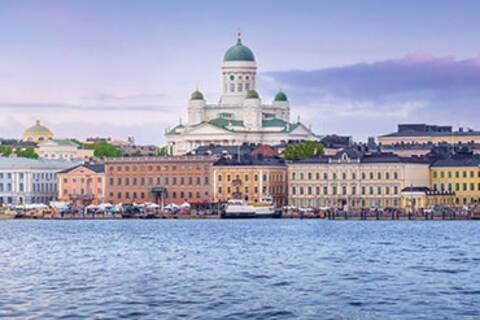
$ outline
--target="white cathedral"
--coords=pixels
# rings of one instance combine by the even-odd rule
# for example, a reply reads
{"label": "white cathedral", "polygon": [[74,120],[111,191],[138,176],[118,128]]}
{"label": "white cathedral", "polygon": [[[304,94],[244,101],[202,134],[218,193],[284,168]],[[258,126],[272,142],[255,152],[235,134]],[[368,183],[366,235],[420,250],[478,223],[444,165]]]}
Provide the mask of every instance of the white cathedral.
{"label": "white cathedral", "polygon": [[223,87],[223,94],[220,98],[218,104],[207,104],[203,95],[198,89],[191,95],[188,108],[188,122],[179,124],[166,132],[165,136],[172,154],[179,155],[184,154],[200,146],[213,145],[225,145],[232,146],[247,143],[276,145],[291,141],[314,140],[320,138],[299,121],[294,123],[290,122],[290,108],[286,94],[281,91],[276,94],[272,104],[263,104],[256,90],[256,74],[257,68],[253,52],[241,43],[240,33],[237,33],[237,43],[226,51],[223,61],[222,71]]}

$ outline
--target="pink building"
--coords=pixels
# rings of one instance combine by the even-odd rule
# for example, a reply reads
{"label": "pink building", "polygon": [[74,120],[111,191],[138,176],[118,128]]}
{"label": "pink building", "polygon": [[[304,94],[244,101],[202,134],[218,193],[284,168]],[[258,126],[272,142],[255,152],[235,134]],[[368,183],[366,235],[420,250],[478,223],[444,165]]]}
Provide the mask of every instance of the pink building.
{"label": "pink building", "polygon": [[64,201],[71,202],[79,206],[85,206],[91,204],[98,204],[104,202],[105,198],[105,172],[103,164],[95,164],[85,163],[62,171],[57,174],[58,184],[58,201]]}

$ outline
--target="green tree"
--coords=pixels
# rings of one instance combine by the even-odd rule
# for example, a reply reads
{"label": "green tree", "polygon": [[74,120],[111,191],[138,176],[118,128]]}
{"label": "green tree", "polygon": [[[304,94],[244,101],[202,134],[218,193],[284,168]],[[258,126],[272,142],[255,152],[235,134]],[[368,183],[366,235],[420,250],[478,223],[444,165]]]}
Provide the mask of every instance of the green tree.
{"label": "green tree", "polygon": [[288,160],[299,159],[303,159],[312,157],[316,156],[320,156],[324,154],[324,148],[322,144],[314,141],[305,141],[304,143],[288,146],[283,152],[284,158]]}
{"label": "green tree", "polygon": [[169,155],[169,150],[168,146],[164,146],[160,148],[158,152],[158,155],[161,156],[165,156]]}
{"label": "green tree", "polygon": [[28,148],[17,148],[15,151],[15,155],[18,157],[28,158],[33,159],[38,159],[39,157],[34,148],[30,147],[26,147]]}
{"label": "green tree", "polygon": [[98,158],[109,157],[121,157],[123,154],[121,150],[110,144],[102,141],[95,144],[94,145],[94,156]]}
{"label": "green tree", "polygon": [[0,156],[8,157],[9,156],[13,153],[13,148],[11,146],[5,145],[0,145]]}
{"label": "green tree", "polygon": [[142,154],[141,150],[135,150],[132,154],[132,156],[142,156]]}

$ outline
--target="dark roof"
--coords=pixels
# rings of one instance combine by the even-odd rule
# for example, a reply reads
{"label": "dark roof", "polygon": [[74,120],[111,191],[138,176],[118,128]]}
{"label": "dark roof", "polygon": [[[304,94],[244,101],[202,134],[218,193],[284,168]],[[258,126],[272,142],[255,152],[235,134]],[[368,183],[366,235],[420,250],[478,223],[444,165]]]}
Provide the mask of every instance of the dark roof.
{"label": "dark roof", "polygon": [[415,186],[409,186],[411,187],[406,187],[401,190],[401,192],[424,192],[428,195],[455,195],[455,192],[446,190],[446,191],[431,190],[431,189],[427,187]]}
{"label": "dark roof", "polygon": [[352,138],[349,136],[329,135],[328,135],[324,137],[319,141],[326,147],[346,147],[350,146],[352,142]]}
{"label": "dark roof", "polygon": [[69,168],[59,172],[60,173],[67,173],[72,171],[80,167],[84,167],[97,173],[103,173],[105,170],[105,166],[102,164],[83,163]]}
{"label": "dark roof", "polygon": [[364,152],[352,148],[348,149],[342,150],[331,156],[324,156],[305,159],[293,160],[288,163],[313,163],[325,163],[341,161],[346,153],[348,159],[354,159],[362,163],[411,163],[428,164],[429,162],[428,160],[423,158],[417,157],[402,157],[397,155],[393,153],[384,153],[378,152],[372,153]]}
{"label": "dark roof", "polygon": [[403,192],[427,192],[431,191],[431,189],[427,187],[413,186],[409,186],[411,187],[406,187],[401,190]]}
{"label": "dark roof", "polygon": [[476,167],[480,166],[480,157],[478,156],[472,156],[470,157],[459,157],[457,158],[453,157],[445,159],[439,159],[435,161],[432,163],[432,167]]}
{"label": "dark roof", "polygon": [[451,126],[444,126],[421,124],[399,124],[397,132],[392,133],[380,136],[381,137],[404,137],[427,136],[476,136],[480,135],[480,131],[469,129],[463,130],[465,129],[461,128],[457,131],[453,131]]}
{"label": "dark roof", "polygon": [[279,157],[267,157],[259,155],[254,157],[246,155],[248,156],[240,157],[240,161],[237,156],[231,157],[224,157],[215,162],[213,166],[286,166],[284,159]]}

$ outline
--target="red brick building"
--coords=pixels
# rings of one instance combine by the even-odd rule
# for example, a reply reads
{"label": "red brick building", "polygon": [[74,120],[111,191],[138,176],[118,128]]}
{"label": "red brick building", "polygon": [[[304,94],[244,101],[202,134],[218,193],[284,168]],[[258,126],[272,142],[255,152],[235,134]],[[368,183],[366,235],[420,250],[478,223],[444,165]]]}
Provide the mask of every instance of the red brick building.
{"label": "red brick building", "polygon": [[216,158],[212,156],[168,156],[164,157],[133,157],[113,158],[105,160],[106,192],[106,200],[112,203],[134,203],[154,202],[160,204],[181,204],[185,202],[194,203],[211,202],[213,199],[212,166]]}

